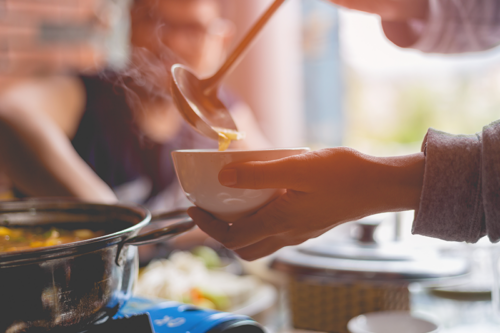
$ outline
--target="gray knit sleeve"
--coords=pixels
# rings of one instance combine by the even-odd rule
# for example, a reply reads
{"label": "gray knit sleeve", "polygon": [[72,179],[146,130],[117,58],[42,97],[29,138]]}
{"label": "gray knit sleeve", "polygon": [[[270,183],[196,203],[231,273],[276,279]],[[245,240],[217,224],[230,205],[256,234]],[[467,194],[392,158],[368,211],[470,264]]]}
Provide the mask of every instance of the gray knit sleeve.
{"label": "gray knit sleeve", "polygon": [[481,136],[456,136],[430,129],[424,141],[425,165],[424,182],[419,210],[416,214],[416,218],[413,224],[413,233],[442,239],[450,241],[459,241],[476,242],[484,233],[483,227],[484,223],[483,205],[481,191]]}
{"label": "gray knit sleeve", "polygon": [[449,134],[430,129],[424,141],[423,148],[426,160],[425,167],[424,181],[420,206],[413,224],[413,233],[453,241],[475,242],[487,234],[491,241],[496,242],[500,240],[500,122],[496,122],[485,127],[482,134],[467,136]]}

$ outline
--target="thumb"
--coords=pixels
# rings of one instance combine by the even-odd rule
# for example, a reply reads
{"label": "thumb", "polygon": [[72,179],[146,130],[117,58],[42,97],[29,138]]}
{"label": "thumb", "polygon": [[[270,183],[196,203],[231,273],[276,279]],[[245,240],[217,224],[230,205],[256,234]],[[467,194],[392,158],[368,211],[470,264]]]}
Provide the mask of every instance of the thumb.
{"label": "thumb", "polygon": [[282,188],[300,191],[302,187],[300,183],[306,170],[304,163],[304,159],[298,155],[277,160],[269,161],[261,161],[237,163],[226,165],[219,173],[219,182],[224,186],[236,188],[253,189]]}

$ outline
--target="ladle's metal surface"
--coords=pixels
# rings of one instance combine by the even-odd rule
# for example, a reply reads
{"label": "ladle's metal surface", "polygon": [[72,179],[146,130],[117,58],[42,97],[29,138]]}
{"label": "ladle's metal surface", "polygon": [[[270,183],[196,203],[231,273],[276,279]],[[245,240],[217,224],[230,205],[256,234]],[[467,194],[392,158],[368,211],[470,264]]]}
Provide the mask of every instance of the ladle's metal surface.
{"label": "ladle's metal surface", "polygon": [[277,10],[286,0],[275,0],[274,2],[260,18],[230,55],[225,62],[213,76],[205,79],[200,79],[188,68],[180,64],[175,64],[171,69],[171,86],[173,99],[179,111],[187,122],[202,134],[215,140],[219,140],[219,135],[213,127],[233,130],[237,131],[237,128],[230,114],[225,105],[221,102],[217,96],[217,90],[221,81],[224,77],[235,65],[249,45],[267,22]]}

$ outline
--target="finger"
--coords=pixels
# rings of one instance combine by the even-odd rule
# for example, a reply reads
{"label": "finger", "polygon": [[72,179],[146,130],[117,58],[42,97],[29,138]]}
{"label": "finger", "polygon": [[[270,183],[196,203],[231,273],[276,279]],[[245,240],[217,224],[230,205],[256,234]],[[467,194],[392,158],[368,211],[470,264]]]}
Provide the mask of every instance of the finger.
{"label": "finger", "polygon": [[280,237],[269,237],[269,238],[244,248],[239,249],[235,251],[241,259],[248,261],[253,261],[267,256],[272,254],[282,248],[288,246],[296,244],[290,244],[286,242]]}
{"label": "finger", "polygon": [[341,6],[347,8],[380,15],[382,19],[392,21],[406,21],[410,19],[424,19],[427,17],[428,7],[428,1],[387,1],[359,0],[331,0],[329,1]]}
{"label": "finger", "polygon": [[188,214],[202,231],[203,231],[213,238],[221,243],[224,238],[225,237],[230,226],[228,223],[215,219],[213,216],[199,208],[195,207],[190,207],[187,211]]}
{"label": "finger", "polygon": [[189,214],[200,229],[227,248],[233,250],[248,246],[264,239],[269,236],[266,228],[259,227],[250,221],[240,220],[233,224],[230,224],[216,219],[200,210],[193,210],[188,212]]}
{"label": "finger", "polygon": [[278,198],[255,214],[231,224],[215,219],[214,217],[198,208],[189,208],[188,213],[200,229],[229,249],[235,250],[246,247],[272,236],[280,234],[289,230],[288,219],[282,216],[276,208],[280,204],[275,202],[283,199]]}
{"label": "finger", "polygon": [[304,178],[307,174],[308,167],[306,162],[307,158],[306,153],[277,160],[269,161],[250,162],[230,164],[222,169],[219,174],[219,182],[224,186],[237,188],[254,189],[279,188],[291,189],[301,191],[304,184]]}

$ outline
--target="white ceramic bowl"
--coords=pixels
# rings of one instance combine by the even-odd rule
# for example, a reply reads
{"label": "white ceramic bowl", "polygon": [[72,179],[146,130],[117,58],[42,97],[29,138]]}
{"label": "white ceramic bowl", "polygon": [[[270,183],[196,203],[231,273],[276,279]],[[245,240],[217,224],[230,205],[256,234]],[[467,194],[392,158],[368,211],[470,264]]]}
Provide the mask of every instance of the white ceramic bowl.
{"label": "white ceramic bowl", "polygon": [[233,222],[255,211],[269,202],[278,195],[281,189],[264,189],[260,190],[242,189],[236,189],[223,186],[219,183],[218,175],[223,166],[235,162],[260,161],[270,161],[308,152],[309,148],[290,148],[286,149],[276,149],[249,151],[226,151],[222,152],[214,150],[184,150],[174,151],[172,155],[177,175],[181,185],[189,200],[199,207],[209,212],[219,219],[228,222]]}
{"label": "white ceramic bowl", "polygon": [[439,332],[439,327],[430,321],[412,316],[411,313],[403,311],[389,311],[387,312],[376,312],[358,316],[350,320],[348,324],[348,328],[351,333],[430,333],[435,333]]}

